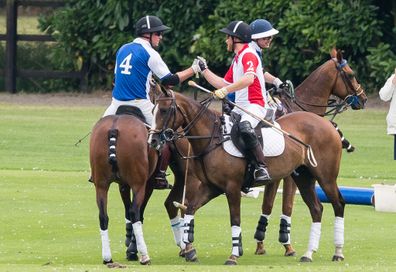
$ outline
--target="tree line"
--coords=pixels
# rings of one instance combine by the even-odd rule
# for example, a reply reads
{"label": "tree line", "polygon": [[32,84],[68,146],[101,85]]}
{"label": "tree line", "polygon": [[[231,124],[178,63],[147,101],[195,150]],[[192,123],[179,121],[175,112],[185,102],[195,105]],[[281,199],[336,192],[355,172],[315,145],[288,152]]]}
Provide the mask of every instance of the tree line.
{"label": "tree line", "polygon": [[351,0],[347,1],[337,0],[326,1],[322,0],[267,0],[257,1],[235,0],[165,0],[126,0],[88,1],[70,0],[66,6],[49,15],[40,18],[40,27],[60,42],[56,53],[51,54],[60,62],[72,62],[75,67],[80,67],[83,62],[88,63],[90,84],[92,88],[103,87],[111,88],[116,51],[121,45],[134,39],[134,23],[146,14],[159,16],[165,24],[173,29],[164,36],[163,43],[158,50],[173,73],[190,66],[195,56],[200,55],[207,59],[209,68],[222,75],[229,65],[232,57],[231,53],[226,52],[225,37],[219,30],[233,20],[242,20],[249,23],[258,18],[268,19],[280,32],[275,38],[270,49],[264,52],[263,63],[266,69],[283,80],[290,79],[296,86],[317,67],[330,58],[329,51],[334,46],[344,50],[344,56],[357,74],[358,79],[369,93],[377,91],[396,67],[396,33],[395,21],[396,1]]}

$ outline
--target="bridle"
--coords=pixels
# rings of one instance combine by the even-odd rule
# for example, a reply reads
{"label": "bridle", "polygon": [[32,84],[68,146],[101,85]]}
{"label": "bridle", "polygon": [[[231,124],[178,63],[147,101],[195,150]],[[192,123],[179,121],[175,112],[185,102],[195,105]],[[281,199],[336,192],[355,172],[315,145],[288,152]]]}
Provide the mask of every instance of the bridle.
{"label": "bridle", "polygon": [[333,115],[331,119],[334,119],[337,114],[347,110],[347,108],[351,106],[352,108],[356,107],[359,103],[359,96],[364,92],[360,84],[355,88],[352,83],[347,73],[343,69],[347,64],[347,60],[342,59],[341,63],[338,63],[338,60],[334,58],[330,59],[335,63],[335,65],[337,72],[334,83],[332,88],[333,90],[337,82],[339,76],[340,76],[345,86],[346,90],[348,94],[341,102],[337,103],[337,99],[329,99],[327,105],[322,105],[314,104],[306,102],[299,100],[293,93],[291,94],[286,92],[287,97],[294,103],[303,111],[309,111],[306,106],[321,108],[331,108],[322,115],[327,116]]}

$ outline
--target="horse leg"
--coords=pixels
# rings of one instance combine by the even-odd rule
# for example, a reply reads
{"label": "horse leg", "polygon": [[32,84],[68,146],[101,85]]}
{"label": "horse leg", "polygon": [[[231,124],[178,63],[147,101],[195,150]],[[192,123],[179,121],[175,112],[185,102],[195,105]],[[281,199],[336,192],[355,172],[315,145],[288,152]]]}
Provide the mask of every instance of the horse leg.
{"label": "horse leg", "polygon": [[[185,245],[182,239],[183,234],[184,218],[178,215],[178,208],[175,208],[174,201],[176,201],[183,204],[183,196],[185,177],[185,169],[187,165],[185,160],[181,159],[177,155],[172,157],[172,162],[170,166],[174,175],[174,185],[164,203],[164,205],[167,211],[175,243],[180,249],[179,254],[180,257],[185,257]],[[189,180],[190,185],[191,174],[187,173]],[[196,183],[194,180],[193,184],[199,184],[199,180],[193,179],[198,181]]]}
{"label": "horse leg", "polygon": [[296,190],[297,188],[291,176],[284,178],[283,183],[282,207],[282,214],[280,219],[279,242],[282,243],[285,248],[285,252],[284,256],[295,256],[296,252],[291,244],[291,238],[290,234],[291,228],[291,217]]}
{"label": "horse leg", "polygon": [[103,264],[106,264],[113,263],[110,246],[110,242],[108,232],[108,226],[109,220],[107,210],[107,202],[108,186],[104,187],[102,187],[97,184],[96,185],[96,200],[99,211],[100,232],[102,244],[102,252]]}
{"label": "horse leg", "polygon": [[320,178],[318,181],[330,202],[331,202],[334,212],[335,216],[334,227],[334,237],[335,253],[333,256],[332,261],[344,261],[344,256],[342,251],[344,243],[344,214],[345,202],[340,192],[336,183],[335,178],[332,181],[326,180],[326,183],[322,183]]}
{"label": "horse leg", "polygon": [[130,215],[131,220],[133,229],[136,239],[137,250],[141,254],[140,263],[143,265],[147,265],[151,263],[150,258],[148,254],[147,246],[144,239],[142,221],[141,208],[144,202],[145,196],[145,186],[135,186],[133,192],[133,199],[131,204]]}
{"label": "horse leg", "polygon": [[305,203],[309,209],[311,215],[312,221],[309,240],[308,248],[305,254],[300,258],[300,262],[312,262],[312,257],[313,253],[317,251],[319,247],[319,243],[321,234],[321,222],[323,207],[318,198],[316,194],[315,187],[315,181],[312,175],[307,168],[304,166],[297,169],[299,174],[293,177],[296,184]]}
{"label": "horse leg", "polygon": [[225,263],[225,265],[237,265],[237,258],[243,255],[242,238],[240,223],[240,205],[241,201],[240,186],[238,188],[238,183],[229,182],[229,185],[226,190],[226,195],[229,207],[230,213],[230,218],[232,238],[232,251],[231,255]]}
{"label": "horse leg", "polygon": [[259,219],[254,237],[257,243],[255,254],[258,255],[263,255],[267,253],[264,247],[263,241],[265,238],[266,226],[267,228],[269,218],[272,211],[273,206],[278,188],[280,183],[280,180],[267,184],[265,187],[262,206],[262,213]]}
{"label": "horse leg", "polygon": [[[185,260],[189,262],[194,262],[198,261],[196,250],[193,246],[194,236],[194,215],[197,210],[208,202],[222,193],[218,188],[206,183],[200,183],[196,192],[191,199],[187,207],[186,213],[184,217],[183,234],[182,240],[185,245]],[[238,192],[240,196],[240,188]]]}
{"label": "horse leg", "polygon": [[125,215],[126,229],[126,233],[125,246],[127,247],[126,252],[126,256],[127,260],[132,261],[136,261],[138,260],[137,251],[136,238],[133,232],[132,221],[131,223],[130,212],[131,200],[130,187],[126,184],[119,184],[119,189],[120,195],[124,205]]}

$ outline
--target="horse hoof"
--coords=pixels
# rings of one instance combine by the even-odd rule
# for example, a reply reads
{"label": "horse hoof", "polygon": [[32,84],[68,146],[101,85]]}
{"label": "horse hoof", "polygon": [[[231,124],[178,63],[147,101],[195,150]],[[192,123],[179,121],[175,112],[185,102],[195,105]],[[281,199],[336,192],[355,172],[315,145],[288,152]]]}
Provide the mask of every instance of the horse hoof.
{"label": "horse hoof", "polygon": [[197,262],[198,260],[197,256],[196,251],[193,247],[191,250],[183,252],[185,253],[185,260],[188,262]]}
{"label": "horse hoof", "polygon": [[288,257],[292,257],[296,256],[296,251],[291,251],[289,252],[285,252],[284,256]]}
{"label": "horse hoof", "polygon": [[151,263],[151,261],[149,257],[148,256],[147,254],[146,256],[142,256],[141,261],[140,259],[140,264],[143,265],[150,265]]}
{"label": "horse hoof", "polygon": [[257,242],[256,250],[254,254],[257,255],[264,255],[266,254],[266,250],[264,248],[263,242]]}
{"label": "horse hoof", "polygon": [[110,261],[107,261],[103,260],[103,264],[106,265],[113,263],[113,261],[111,258]]}
{"label": "horse hoof", "polygon": [[237,261],[232,259],[228,259],[224,264],[225,265],[237,265]]}
{"label": "horse hoof", "polygon": [[257,255],[265,255],[266,254],[266,250],[263,248],[257,248],[254,254]]}
{"label": "horse hoof", "polygon": [[185,255],[185,249],[181,249],[179,253],[179,257],[183,257],[184,259]]}
{"label": "horse hoof", "polygon": [[300,259],[300,262],[312,262],[312,259],[308,257],[304,256],[303,255]]}
{"label": "horse hoof", "polygon": [[138,256],[137,253],[133,252],[127,252],[126,255],[127,260],[130,261],[136,261],[138,260]]}
{"label": "horse hoof", "polygon": [[292,256],[296,256],[296,251],[292,248],[291,244],[287,244],[289,245],[284,245],[285,249],[285,253],[284,256],[288,257]]}
{"label": "horse hoof", "polygon": [[334,255],[332,259],[332,261],[338,261],[336,262],[343,261],[344,261],[344,256],[340,256]]}

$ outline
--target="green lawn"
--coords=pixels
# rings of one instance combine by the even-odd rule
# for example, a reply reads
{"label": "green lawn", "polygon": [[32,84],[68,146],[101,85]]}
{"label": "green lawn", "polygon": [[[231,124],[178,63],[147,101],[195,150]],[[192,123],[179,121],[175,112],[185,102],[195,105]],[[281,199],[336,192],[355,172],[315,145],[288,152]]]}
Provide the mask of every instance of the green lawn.
{"label": "green lawn", "polygon": [[[87,133],[104,110],[100,107],[76,107],[22,106],[0,103],[0,271],[108,271],[101,263],[101,249],[98,219],[94,187],[86,181],[89,175],[88,152],[88,140],[83,141],[77,148],[75,142]],[[282,246],[277,242],[280,207],[279,196],[268,229],[266,243],[268,254],[264,256],[254,256],[255,244],[253,236],[260,212],[261,200],[244,198],[242,205],[242,222],[244,255],[239,261],[239,268],[225,267],[222,264],[230,253],[231,245],[228,209],[225,197],[221,196],[199,210],[196,216],[195,242],[200,262],[196,264],[187,264],[177,256],[178,250],[174,244],[167,216],[163,204],[167,191],[155,191],[147,208],[144,225],[145,237],[153,264],[149,268],[129,263],[127,271],[230,271],[234,270],[253,271],[396,271],[396,259],[394,254],[396,214],[376,212],[372,206],[347,205],[345,216],[345,262],[332,264],[333,246],[333,212],[330,204],[324,204],[322,235],[319,251],[314,255],[314,263],[302,264],[297,261],[307,247],[311,219],[308,210],[299,197],[296,197],[293,219],[292,241],[298,253],[297,257],[284,258]],[[375,183],[396,184],[396,168],[393,159],[393,138],[386,135],[385,110],[367,110],[344,113],[336,120],[346,136],[357,149],[353,154],[343,153],[339,184],[345,186],[368,187]],[[110,232],[113,260],[124,263],[124,224],[122,204],[116,186],[112,186],[109,199]]]}

